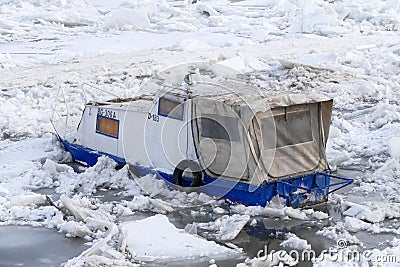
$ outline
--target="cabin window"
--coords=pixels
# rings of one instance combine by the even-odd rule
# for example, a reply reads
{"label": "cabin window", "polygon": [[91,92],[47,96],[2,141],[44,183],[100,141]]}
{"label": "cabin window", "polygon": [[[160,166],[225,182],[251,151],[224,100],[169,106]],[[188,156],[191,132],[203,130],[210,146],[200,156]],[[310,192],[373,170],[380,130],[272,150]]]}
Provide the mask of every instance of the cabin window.
{"label": "cabin window", "polygon": [[[262,134],[264,149],[270,149],[283,147],[293,145],[314,141],[313,140],[312,130],[311,125],[311,115],[310,110],[300,110],[302,111],[287,112],[283,114],[280,114],[265,118],[261,120],[262,128]],[[275,137],[274,129],[276,129],[276,135]]]}
{"label": "cabin window", "polygon": [[110,137],[117,138],[118,138],[119,126],[119,122],[118,120],[107,117],[101,116],[97,116],[96,131],[96,133],[102,134]]}
{"label": "cabin window", "polygon": [[183,120],[183,107],[184,109],[183,103],[162,97],[159,99],[158,114],[162,116],[174,118],[174,119]]}
{"label": "cabin window", "polygon": [[219,139],[235,142],[240,141],[239,129],[238,125],[239,121],[238,118],[234,118],[225,116],[218,116],[211,114],[204,114],[201,118],[201,136],[206,138]]}

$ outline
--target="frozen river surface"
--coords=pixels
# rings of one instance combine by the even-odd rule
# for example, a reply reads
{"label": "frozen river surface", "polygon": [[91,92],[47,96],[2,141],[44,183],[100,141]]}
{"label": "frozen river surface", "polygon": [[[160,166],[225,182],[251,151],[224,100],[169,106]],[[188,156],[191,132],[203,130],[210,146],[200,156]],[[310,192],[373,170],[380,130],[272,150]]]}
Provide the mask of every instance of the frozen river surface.
{"label": "frozen river surface", "polygon": [[[0,235],[3,241],[0,245],[0,266],[57,266],[80,254],[92,245],[81,238],[71,237],[66,237],[52,229],[47,229],[25,226],[0,226]],[[254,216],[255,222],[247,223],[238,235],[231,242],[242,249],[247,257],[256,257],[259,251],[282,250],[280,244],[285,240],[288,233],[292,233],[302,239],[307,241],[318,255],[323,250],[328,250],[336,245],[336,241],[328,237],[317,235],[316,232],[321,230],[325,227],[333,226],[338,222],[343,221],[343,215],[337,205],[325,204],[316,207],[316,209],[329,215],[330,220],[310,220],[306,221],[293,219],[287,220],[268,218],[261,216]],[[178,228],[183,229],[187,225],[196,222],[210,222],[221,216],[213,213],[212,207],[203,207],[186,210],[178,210],[171,212],[168,216],[169,220]],[[385,243],[389,242],[395,235],[388,233],[375,234],[364,232],[360,232],[355,235],[364,245],[364,249],[383,248]],[[118,203],[121,199],[121,190],[98,191],[93,197],[104,203]],[[208,258],[187,260],[178,260],[164,263],[165,266],[210,266]],[[152,212],[137,212],[133,215],[119,217],[120,222],[140,220],[156,215]],[[217,266],[228,267],[243,262],[243,258],[227,259],[216,260]],[[35,192],[45,194],[56,200],[61,196],[52,189],[43,188]],[[358,171],[348,171],[340,170],[338,174],[348,177],[360,175]],[[298,266],[312,266],[312,261],[301,261]],[[199,230],[198,235],[207,236],[207,232]],[[398,221],[386,220],[385,224],[394,224]],[[158,266],[159,263],[147,263],[148,266]],[[350,198],[356,201],[360,196],[355,195]],[[344,189],[339,193],[345,193],[350,189]],[[208,236],[209,240],[217,240],[214,238]],[[73,166],[77,169],[81,168],[77,165]],[[220,207],[227,208],[226,204]],[[287,248],[288,253],[291,248]]]}
{"label": "frozen river surface", "polygon": [[[375,249],[368,259],[352,262],[342,259],[324,259],[315,263],[301,262],[304,266],[358,266],[374,263],[373,257],[393,255],[400,261],[400,160],[400,44],[400,0],[346,1],[253,0],[239,1],[166,1],[160,0],[128,1],[80,0],[12,0],[0,2],[0,266],[102,266],[166,265],[175,266],[216,266],[252,266],[258,266],[263,259],[256,258],[257,252],[268,246],[268,250],[303,251],[311,248],[318,254],[324,249],[363,251]],[[202,194],[188,194],[169,189],[163,183],[148,176],[133,181],[125,168],[117,171],[113,162],[104,158],[93,168],[71,167],[71,159],[53,138],[54,129],[50,121],[56,105],[67,101],[71,124],[79,122],[84,100],[103,100],[110,97],[105,92],[124,97],[136,96],[153,74],[187,62],[205,62],[219,70],[223,66],[248,75],[258,87],[274,90],[323,93],[334,99],[331,128],[327,146],[327,156],[332,169],[338,169],[341,175],[356,179],[352,187],[331,195],[327,207],[297,210],[282,206],[278,201],[265,208],[230,205],[219,201],[203,205],[212,199]],[[170,205],[154,201],[154,196],[166,200]],[[128,229],[133,225],[138,230],[133,237]],[[294,264],[293,258],[287,257],[282,262]],[[382,266],[396,266],[396,263],[383,262]],[[280,264],[275,258],[267,264]],[[94,86],[102,90],[98,91],[88,90]],[[53,197],[52,205],[45,196]]]}
{"label": "frozen river surface", "polygon": [[78,255],[86,248],[84,245],[85,241],[77,238],[68,238],[51,229],[36,228],[25,226],[0,226],[0,233],[1,240],[0,249],[0,266],[59,266],[69,259]]}

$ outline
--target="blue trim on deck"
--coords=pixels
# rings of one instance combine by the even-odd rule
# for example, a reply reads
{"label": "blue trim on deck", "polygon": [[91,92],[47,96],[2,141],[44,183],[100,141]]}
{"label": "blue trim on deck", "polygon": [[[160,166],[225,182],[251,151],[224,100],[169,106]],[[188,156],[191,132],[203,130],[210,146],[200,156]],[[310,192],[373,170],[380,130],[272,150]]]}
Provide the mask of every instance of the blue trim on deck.
{"label": "blue trim on deck", "polygon": [[83,146],[82,145],[74,144],[68,142],[60,138],[60,140],[66,150],[71,153],[72,157],[77,161],[85,163],[89,166],[92,166],[96,164],[99,157],[104,155],[109,157],[117,162],[118,164],[125,165],[126,163],[125,159],[106,153],[97,151]]}
{"label": "blue trim on deck", "polygon": [[[277,180],[265,181],[258,187],[245,183],[219,178],[212,177],[205,173],[203,180],[204,184],[208,184],[212,183],[212,186],[205,186],[202,192],[212,196],[222,197],[236,203],[252,206],[258,205],[265,206],[274,196],[278,195],[286,200],[286,205],[296,208],[306,206],[318,204],[327,201],[329,194],[352,183],[353,179],[344,178],[336,176],[323,172],[315,172],[313,173]],[[86,163],[90,166],[95,165],[99,157],[104,155],[109,157],[121,165],[126,165],[125,159],[106,153],[93,150],[78,144],[72,144],[60,138],[61,142],[67,151],[69,151],[75,160]],[[161,172],[147,166],[135,165],[141,176],[148,174],[156,174],[158,178],[163,179],[172,184],[172,174]],[[191,183],[191,179],[183,178],[183,186],[188,187]],[[331,178],[340,180],[340,182],[331,183]],[[225,195],[220,195],[222,191]],[[335,187],[334,189],[330,190],[331,187]]]}

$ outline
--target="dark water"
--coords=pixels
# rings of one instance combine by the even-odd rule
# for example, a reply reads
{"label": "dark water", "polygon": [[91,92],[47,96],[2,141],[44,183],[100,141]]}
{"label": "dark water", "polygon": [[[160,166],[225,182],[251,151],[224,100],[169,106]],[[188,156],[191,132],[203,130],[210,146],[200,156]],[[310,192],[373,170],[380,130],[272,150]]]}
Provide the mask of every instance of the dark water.
{"label": "dark water", "polygon": [[0,226],[0,267],[17,266],[39,267],[42,266],[58,266],[72,258],[77,256],[88,247],[84,245],[85,241],[79,238],[67,238],[53,230],[23,226]]}
{"label": "dark water", "polygon": [[[0,266],[57,266],[78,255],[87,248],[84,240],[77,238],[67,238],[53,230],[19,226],[0,226]],[[220,267],[229,267],[234,266],[248,257],[255,257],[260,250],[282,250],[280,244],[285,238],[286,233],[294,233],[299,237],[308,241],[317,255],[323,250],[331,247],[336,244],[333,240],[316,234],[317,231],[323,228],[343,219],[339,207],[325,204],[315,208],[329,214],[332,219],[320,221],[316,220],[304,221],[292,219],[288,220],[255,217],[257,222],[251,225],[247,224],[242,231],[231,243],[243,249],[244,253],[243,258],[239,259],[216,260],[216,264]],[[167,216],[176,227],[183,229],[187,224],[195,222],[208,222],[216,219],[220,215],[213,213],[211,207],[197,207],[194,214],[192,209],[178,209]],[[355,235],[364,243],[366,248],[379,247],[379,243],[393,239],[394,234],[381,234],[375,235],[365,232],[360,232]],[[162,265],[169,267],[188,266],[209,266],[209,259],[204,258],[191,261],[170,262]],[[104,202],[117,202],[121,200],[119,191],[99,191],[94,197]],[[122,221],[142,219],[154,215],[153,213],[136,212],[134,216],[118,218]],[[360,172],[341,170],[338,175],[351,178],[364,175]],[[38,193],[50,195],[56,200],[60,197],[51,189],[41,189]],[[302,262],[297,266],[312,266],[312,262]],[[345,194],[349,189],[340,189],[340,193]],[[356,194],[350,197],[357,198]],[[183,248],[170,248],[174,249],[185,249]],[[224,209],[229,210],[227,205]],[[199,232],[200,236],[205,234]]]}

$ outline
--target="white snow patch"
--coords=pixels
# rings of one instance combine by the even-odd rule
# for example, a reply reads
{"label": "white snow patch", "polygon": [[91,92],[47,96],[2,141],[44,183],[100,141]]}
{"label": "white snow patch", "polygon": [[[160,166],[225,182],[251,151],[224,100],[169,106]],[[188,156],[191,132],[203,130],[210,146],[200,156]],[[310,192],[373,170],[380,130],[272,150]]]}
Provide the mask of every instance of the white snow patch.
{"label": "white snow patch", "polygon": [[258,258],[259,257],[251,258],[253,259],[248,258],[242,263],[237,264],[236,267],[254,267],[285,266],[296,266],[299,262],[285,251],[279,251],[277,252],[269,253],[268,255],[264,255]]}
{"label": "white snow patch", "polygon": [[329,215],[326,213],[319,211],[314,211],[316,212],[312,213],[312,217],[318,220],[324,220],[329,218]]}
{"label": "white snow patch", "polygon": [[212,71],[219,76],[224,77],[229,77],[237,74],[245,70],[246,66],[245,62],[241,56],[237,56],[219,62],[213,65],[212,67]]}
{"label": "white snow patch", "polygon": [[312,245],[308,244],[307,240],[302,239],[292,233],[287,233],[285,237],[286,237],[286,240],[280,243],[280,246],[285,247],[286,247],[302,251],[307,250],[311,250],[311,246]]}
{"label": "white snow patch", "polygon": [[312,209],[303,210],[297,209],[293,209],[295,208],[285,206],[285,200],[278,197],[274,197],[265,207],[257,206],[253,206],[235,205],[230,207],[232,212],[244,215],[257,216],[267,216],[273,218],[289,219],[289,218],[301,220],[310,220],[309,216],[311,216],[316,212]]}
{"label": "white snow patch", "polygon": [[34,206],[38,205],[43,204],[46,202],[46,196],[39,194],[29,194],[25,195],[21,195],[13,196],[9,199],[9,202],[5,203],[5,205],[8,209],[9,208],[16,206]]}
{"label": "white snow patch", "polygon": [[72,237],[79,237],[83,238],[92,234],[92,232],[85,224],[81,222],[79,223],[75,221],[69,221],[59,225],[59,227],[60,231],[65,232],[67,236]]}
{"label": "white snow patch", "polygon": [[195,52],[208,49],[211,49],[212,47],[206,43],[200,41],[196,39],[186,39],[188,40],[183,40],[179,42],[177,46],[182,50]]}
{"label": "white snow patch", "polygon": [[331,239],[335,241],[344,240],[349,244],[362,244],[358,239],[357,237],[349,233],[349,232],[345,227],[343,222],[339,222],[335,225],[325,227],[321,230],[317,231],[316,235],[320,235],[325,237],[326,238]]}
{"label": "white snow patch", "polygon": [[[375,223],[381,222],[386,218],[387,214],[387,212],[389,212],[388,216],[390,216],[390,211],[386,210],[390,207],[384,207],[388,205],[383,204],[381,205],[373,205],[376,207],[370,206],[370,207],[346,201],[342,203],[342,210],[344,210],[343,215],[357,218],[361,220],[364,220],[368,222]],[[394,215],[396,214],[392,214],[392,216]]]}
{"label": "white snow patch", "polygon": [[371,224],[365,222],[359,219],[351,217],[345,217],[344,226],[349,232],[355,232],[368,229],[371,227]]}
{"label": "white snow patch", "polygon": [[[77,103],[78,89],[85,82],[100,83],[103,89],[136,88],[142,81],[136,77],[150,74],[169,65],[206,59],[213,63],[228,58],[226,68],[234,67],[234,71],[263,70],[265,79],[258,81],[261,87],[276,90],[319,90],[335,98],[331,132],[327,152],[331,166],[364,168],[370,170],[358,182],[351,193],[364,192],[358,207],[345,202],[342,209],[349,216],[345,222],[321,231],[331,238],[347,238],[354,243],[357,239],[349,234],[350,229],[357,230],[361,220],[376,224],[366,231],[395,233],[398,229],[378,226],[385,218],[399,218],[399,185],[400,169],[398,146],[400,133],[399,88],[399,58],[398,31],[400,27],[399,0],[377,1],[335,1],[249,0],[232,3],[227,1],[205,1],[190,5],[186,2],[157,0],[129,1],[80,0],[34,1],[11,0],[1,3],[0,34],[0,70],[2,75],[0,97],[0,178],[0,224],[24,224],[54,228],[65,223],[62,213],[52,206],[43,206],[43,197],[33,197],[33,203],[27,203],[32,190],[53,186],[58,192],[72,196],[75,204],[97,218],[104,218],[94,213],[89,200],[83,197],[93,195],[99,188],[124,189],[123,196],[133,196],[133,201],[122,201],[112,209],[104,204],[96,206],[101,212],[132,216],[134,210],[149,210],[167,214],[176,205],[206,202],[205,194],[188,194],[167,189],[147,176],[147,188],[152,196],[166,198],[172,205],[166,205],[146,196],[138,185],[127,177],[126,170],[115,171],[112,164],[101,160],[98,166],[76,175],[71,168],[55,161],[66,159],[56,146],[47,140],[52,128],[49,120],[58,88],[70,89],[71,103]],[[236,207],[231,208],[238,213],[282,218],[310,218],[323,219],[327,215],[301,211],[300,213],[280,207]],[[129,263],[93,254],[85,259],[87,265],[99,264],[121,266]],[[315,71],[301,72],[302,66],[290,67],[279,63],[271,64],[283,60],[332,69],[332,73]],[[383,253],[399,255],[399,241],[387,244]],[[92,221],[85,223],[92,231],[103,226]],[[80,115],[80,109],[74,105],[70,111]],[[114,247],[106,254],[118,256]],[[32,137],[45,137],[41,140],[25,139]],[[368,195],[379,196],[369,202]],[[225,70],[220,70],[220,75],[230,74]]]}
{"label": "white snow patch", "polygon": [[336,127],[332,126],[330,128],[329,134],[329,138],[334,139],[332,138],[337,138],[341,137],[342,134],[340,129]]}
{"label": "white snow patch", "polygon": [[250,219],[250,215],[243,215],[235,214],[231,216],[227,215],[222,216],[222,217],[217,219],[213,222],[203,223],[194,223],[193,225],[189,225],[186,227],[191,228],[196,227],[204,230],[213,231],[210,235],[219,240],[225,241],[234,239],[240,232]]}
{"label": "white snow patch", "polygon": [[400,158],[400,137],[392,137],[388,142],[388,151],[391,156],[391,157],[396,158]]}
{"label": "white snow patch", "polygon": [[160,214],[138,221],[126,222],[121,225],[122,235],[123,233],[122,249],[127,251],[135,258],[151,258],[164,261],[182,259],[197,259],[202,257],[223,258],[227,258],[240,255],[238,251],[221,246],[212,241],[208,241],[202,238],[187,233],[183,230],[177,229],[168,219],[165,215]]}
{"label": "white snow patch", "polygon": [[8,189],[5,188],[0,185],[0,197],[4,197],[8,195],[10,193]]}
{"label": "white snow patch", "polygon": [[228,212],[224,209],[220,207],[215,207],[214,209],[213,207],[213,212],[217,214],[223,214]]}
{"label": "white snow patch", "polygon": [[141,29],[145,29],[151,27],[151,25],[145,9],[139,8],[134,9],[123,7],[119,7],[118,9],[111,11],[108,15],[108,20],[105,22],[104,27],[107,30],[111,28],[111,27],[115,27],[119,29],[127,29],[125,30],[131,29],[128,27],[135,27]]}

